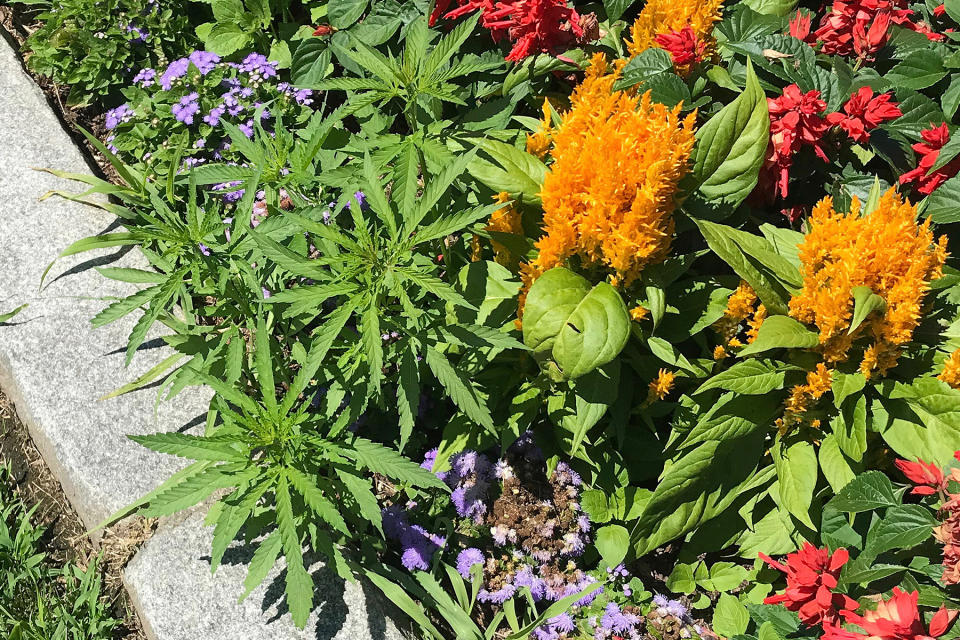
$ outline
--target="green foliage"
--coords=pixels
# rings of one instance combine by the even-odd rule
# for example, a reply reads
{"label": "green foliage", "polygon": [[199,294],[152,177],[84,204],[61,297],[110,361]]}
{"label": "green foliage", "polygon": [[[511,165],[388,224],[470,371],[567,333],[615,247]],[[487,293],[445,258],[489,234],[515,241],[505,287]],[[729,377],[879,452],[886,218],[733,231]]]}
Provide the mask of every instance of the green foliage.
{"label": "green foliage", "polygon": [[152,67],[175,58],[192,48],[194,41],[189,35],[186,3],[179,0],[157,3],[146,0],[59,0],[49,3],[51,9],[37,16],[43,25],[31,34],[24,46],[28,67],[36,73],[70,87],[68,101],[70,105],[83,106],[96,102],[112,103],[119,89],[128,84],[138,69]]}
{"label": "green foliage", "polygon": [[110,616],[110,604],[102,597],[102,581],[97,558],[84,569],[71,563],[61,567],[52,564],[45,551],[45,531],[33,523],[36,508],[30,509],[12,492],[10,473],[6,467],[0,466],[0,571],[4,577],[0,585],[0,632],[6,638],[28,640],[110,640],[121,622]]}

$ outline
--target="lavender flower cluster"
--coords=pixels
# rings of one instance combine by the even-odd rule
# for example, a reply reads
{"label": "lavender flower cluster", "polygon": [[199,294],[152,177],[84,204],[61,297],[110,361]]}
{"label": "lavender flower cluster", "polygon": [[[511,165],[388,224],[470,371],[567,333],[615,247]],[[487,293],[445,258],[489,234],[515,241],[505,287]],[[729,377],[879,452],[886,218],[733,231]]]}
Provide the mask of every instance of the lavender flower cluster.
{"label": "lavender flower cluster", "polygon": [[425,571],[429,569],[435,553],[446,545],[445,538],[429,532],[420,525],[412,525],[409,521],[406,513],[399,505],[393,505],[382,510],[382,517],[384,534],[390,539],[399,542],[402,548],[401,561],[404,567],[409,570],[420,570]]}
{"label": "lavender flower cluster", "polygon": [[228,162],[233,160],[226,123],[234,125],[247,137],[253,137],[257,123],[269,132],[276,117],[281,115],[288,121],[301,122],[312,114],[313,95],[311,90],[300,90],[278,80],[277,63],[258,53],[251,53],[239,63],[226,62],[212,52],[197,50],[184,57],[172,61],[163,69],[144,68],[135,73],[132,86],[124,91],[127,101],[106,113],[105,127],[110,133],[105,143],[128,164],[146,163],[154,175],[164,175],[176,156],[181,158],[178,171],[209,162]]}

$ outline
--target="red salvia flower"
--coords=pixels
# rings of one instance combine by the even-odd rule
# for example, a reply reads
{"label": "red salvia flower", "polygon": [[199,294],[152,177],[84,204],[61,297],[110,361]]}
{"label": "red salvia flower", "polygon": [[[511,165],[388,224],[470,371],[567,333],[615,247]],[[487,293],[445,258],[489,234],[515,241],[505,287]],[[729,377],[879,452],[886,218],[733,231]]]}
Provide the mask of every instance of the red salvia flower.
{"label": "red salvia flower", "polygon": [[668,33],[655,35],[655,39],[658,44],[671,55],[674,65],[680,67],[700,62],[704,59],[707,43],[703,41],[699,41],[691,26],[687,24],[681,31],[672,30]]}
{"label": "red salvia flower", "polygon": [[768,597],[764,600],[765,604],[783,604],[788,610],[797,612],[802,622],[808,626],[824,623],[836,624],[839,620],[839,614],[857,608],[857,602],[843,594],[832,592],[837,586],[841,568],[849,559],[849,553],[841,547],[832,553],[826,547],[819,549],[807,542],[801,549],[786,556],[785,564],[780,564],[762,553],[758,556],[772,567],[782,571],[786,574],[787,585],[784,593]]}
{"label": "red salvia flower", "polygon": [[854,624],[863,629],[865,633],[852,632],[841,628],[834,623],[824,623],[824,634],[820,640],[931,640],[944,634],[957,615],[957,611],[952,611],[941,607],[930,621],[929,630],[924,623],[917,605],[919,592],[907,593],[894,586],[892,598],[879,602],[876,610],[865,612],[862,616],[851,611],[844,611],[843,616],[847,622]]}
{"label": "red salvia flower", "polygon": [[789,21],[789,27],[788,34],[793,37],[810,44],[814,43],[816,39],[811,39],[811,19],[810,15],[806,15],[798,10],[794,18]]}
{"label": "red salvia flower", "polygon": [[897,104],[891,101],[892,96],[888,94],[881,94],[874,97],[872,89],[868,87],[861,87],[857,93],[852,94],[849,100],[843,107],[843,113],[839,112],[828,114],[826,119],[829,124],[841,127],[855,142],[867,142],[870,136],[868,132],[883,123],[903,115]]}
{"label": "red salvia flower", "polygon": [[910,481],[916,485],[910,492],[916,495],[931,495],[946,488],[946,479],[940,468],[934,464],[920,460],[913,462],[907,460],[899,459],[894,462],[898,468]]}
{"label": "red salvia flower", "polygon": [[949,179],[960,173],[960,157],[955,158],[939,169],[931,171],[938,158],[941,149],[950,139],[949,127],[945,122],[940,125],[921,131],[922,142],[913,144],[912,147],[920,156],[918,167],[900,176],[899,180],[901,184],[915,183],[918,192],[927,196]]}
{"label": "red salvia flower", "polygon": [[913,12],[905,8],[906,0],[836,0],[829,11],[822,19],[819,27],[815,33],[815,38],[823,43],[821,51],[826,54],[847,56],[855,54],[862,59],[871,59],[889,40],[889,24],[905,25]]}
{"label": "red salvia flower", "polygon": [[318,25],[313,33],[314,36],[319,36],[330,35],[334,30],[333,26],[327,25]]}
{"label": "red salvia flower", "polygon": [[934,16],[938,17],[942,17],[946,12],[945,4],[941,4],[935,8],[932,12]]}
{"label": "red salvia flower", "polygon": [[453,0],[437,0],[429,20],[432,26],[440,16],[450,19],[456,19],[478,10],[482,12],[480,24],[490,31],[492,37],[496,43],[506,37],[514,44],[506,59],[515,62],[535,53],[553,53],[568,47],[585,35],[580,16],[574,8],[567,6],[566,0],[521,0],[505,1],[483,0],[457,0],[457,6],[450,11]]}
{"label": "red salvia flower", "polygon": [[774,99],[768,98],[768,106],[771,122],[770,128],[771,138],[764,167],[765,183],[776,182],[776,193],[785,197],[788,192],[789,171],[792,164],[794,154],[804,146],[810,146],[821,159],[828,162],[828,158],[818,143],[829,125],[820,115],[826,108],[826,104],[820,97],[820,92],[815,90],[803,93],[795,83],[785,88],[781,97]]}

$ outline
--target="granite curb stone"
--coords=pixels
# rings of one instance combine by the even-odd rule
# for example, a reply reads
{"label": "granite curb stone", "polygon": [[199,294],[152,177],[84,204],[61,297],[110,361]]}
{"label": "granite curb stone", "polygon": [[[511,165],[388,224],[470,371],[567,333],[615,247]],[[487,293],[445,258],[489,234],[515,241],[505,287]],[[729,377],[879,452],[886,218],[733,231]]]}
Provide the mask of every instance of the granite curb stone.
{"label": "granite curb stone", "polygon": [[[135,316],[93,331],[89,319],[105,306],[104,299],[130,295],[136,287],[104,278],[91,267],[105,265],[145,268],[147,263],[137,251],[109,250],[87,253],[58,261],[39,291],[40,278],[49,263],[72,242],[117,226],[115,217],[91,206],[56,198],[40,203],[39,197],[51,190],[79,191],[78,185],[34,169],[42,167],[89,175],[90,167],[5,39],[0,45],[0,197],[5,204],[0,211],[0,314],[28,302],[30,306],[0,330],[0,385],[13,400],[36,445],[84,522],[91,528],[112,513],[150,491],[185,463],[180,459],[151,453],[125,436],[190,428],[204,415],[210,392],[194,387],[155,408],[156,390],[150,388],[107,401],[96,400],[150,369],[171,353],[159,339],[148,340],[129,368],[124,368],[124,348]],[[198,509],[177,520],[166,520],[129,565],[124,579],[151,640],[393,639],[402,637],[382,608],[378,594],[354,584],[347,584],[321,568],[314,573],[319,607],[305,631],[296,630],[287,614],[277,615],[282,601],[270,580],[241,605],[237,604],[246,570],[240,563],[227,564],[212,576],[208,560],[212,530],[203,526],[204,511]]]}

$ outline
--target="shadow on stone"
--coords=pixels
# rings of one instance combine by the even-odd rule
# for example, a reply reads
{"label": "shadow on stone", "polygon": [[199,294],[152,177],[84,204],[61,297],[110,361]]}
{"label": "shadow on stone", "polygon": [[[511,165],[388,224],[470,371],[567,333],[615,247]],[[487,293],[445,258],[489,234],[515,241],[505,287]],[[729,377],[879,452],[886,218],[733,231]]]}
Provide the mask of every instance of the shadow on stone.
{"label": "shadow on stone", "polygon": [[62,279],[69,276],[81,273],[95,267],[106,266],[119,260],[134,248],[131,246],[125,246],[110,254],[79,263],[55,277],[46,284],[45,288]]}
{"label": "shadow on stone", "polygon": [[[155,338],[144,342],[135,350],[138,352],[165,348],[169,345],[161,338]],[[122,347],[106,353],[105,355],[117,355],[126,353],[126,347]]]}

